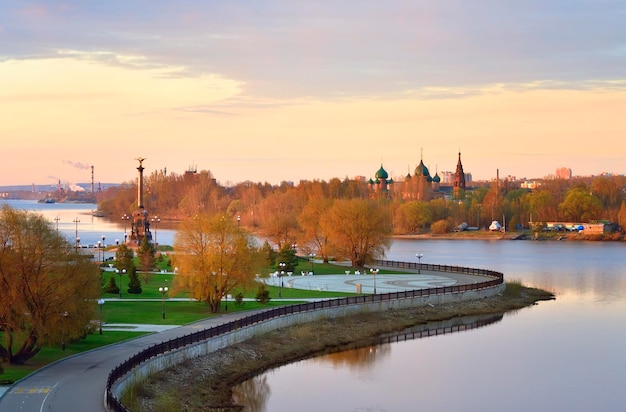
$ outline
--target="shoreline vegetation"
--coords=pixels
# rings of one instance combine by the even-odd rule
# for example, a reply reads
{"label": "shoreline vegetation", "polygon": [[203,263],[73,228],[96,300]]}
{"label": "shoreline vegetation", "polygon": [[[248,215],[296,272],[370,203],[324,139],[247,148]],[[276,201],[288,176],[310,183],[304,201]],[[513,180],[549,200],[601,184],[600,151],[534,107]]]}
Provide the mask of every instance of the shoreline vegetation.
{"label": "shoreline vegetation", "polygon": [[484,230],[478,230],[476,231],[450,232],[442,234],[425,233],[421,234],[396,234],[392,235],[393,239],[430,239],[435,240],[439,239],[444,240],[532,240],[543,241],[556,240],[561,241],[565,240],[572,241],[626,241],[623,233],[586,234],[580,233],[556,232],[538,232],[536,233],[528,231],[519,232],[515,231],[511,232],[495,232]]}
{"label": "shoreline vegetation", "polygon": [[192,359],[166,370],[155,374],[128,389],[121,400],[130,410],[145,411],[183,410],[188,412],[203,411],[238,411],[243,408],[233,402],[233,387],[266,371],[283,365],[325,354],[347,350],[366,345],[374,338],[385,334],[398,332],[413,326],[467,316],[502,314],[519,310],[536,304],[540,301],[556,299],[554,294],[544,290],[527,287],[516,281],[509,281],[503,294],[488,298],[431,306],[427,305],[414,308],[362,314],[322,320],[273,331],[207,355]]}

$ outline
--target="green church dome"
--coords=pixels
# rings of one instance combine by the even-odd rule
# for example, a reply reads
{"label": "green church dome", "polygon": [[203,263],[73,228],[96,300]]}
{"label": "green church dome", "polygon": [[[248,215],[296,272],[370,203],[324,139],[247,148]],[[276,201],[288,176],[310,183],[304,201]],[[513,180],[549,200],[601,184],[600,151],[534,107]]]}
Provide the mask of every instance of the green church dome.
{"label": "green church dome", "polygon": [[383,167],[382,164],[381,165],[380,169],[376,172],[375,177],[378,179],[382,179],[386,180],[388,178],[388,174]]}

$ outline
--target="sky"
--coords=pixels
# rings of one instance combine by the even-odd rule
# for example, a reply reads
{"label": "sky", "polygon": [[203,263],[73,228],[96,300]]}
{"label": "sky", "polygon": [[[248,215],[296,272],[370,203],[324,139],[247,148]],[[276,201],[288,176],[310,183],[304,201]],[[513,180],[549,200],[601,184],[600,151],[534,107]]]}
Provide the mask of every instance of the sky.
{"label": "sky", "polygon": [[140,156],[147,174],[161,170],[181,174],[190,169],[210,170],[219,183],[291,181],[372,176],[382,164],[393,178],[411,173],[422,159],[432,172],[454,171],[460,151],[464,168],[476,181],[508,176],[532,179],[554,175],[557,168],[570,167],[574,175],[625,174],[626,142],[626,2],[606,0],[441,0],[251,1],[167,0],[48,1],[2,0],[0,8],[0,185],[75,183],[90,182],[92,165],[96,184],[134,181]]}

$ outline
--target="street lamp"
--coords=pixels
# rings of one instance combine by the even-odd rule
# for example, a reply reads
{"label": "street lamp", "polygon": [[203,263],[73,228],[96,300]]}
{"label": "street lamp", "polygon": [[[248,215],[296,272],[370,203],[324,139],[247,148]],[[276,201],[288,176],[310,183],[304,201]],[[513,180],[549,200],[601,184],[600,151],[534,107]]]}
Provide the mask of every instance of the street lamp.
{"label": "street lamp", "polygon": [[127,241],[127,224],[128,222],[131,218],[131,216],[124,214],[121,219],[123,220],[124,224],[124,242],[126,245]]}
{"label": "street lamp", "polygon": [[100,335],[102,335],[102,328],[103,318],[102,314],[103,310],[103,306],[105,302],[104,299],[100,298],[97,302],[99,306],[100,312],[99,332]]}
{"label": "street lamp", "polygon": [[100,257],[101,249],[101,241],[99,241],[97,242],[98,256],[98,262],[100,265],[101,261]]}
{"label": "street lamp", "polygon": [[164,297],[165,295],[168,291],[168,287],[159,287],[159,291],[162,295],[162,319],[164,319],[166,318],[165,314]]}
{"label": "street lamp", "polygon": [[126,269],[122,269],[121,272],[119,269],[115,269],[116,274],[120,275],[119,276],[119,297],[121,300],[122,296],[122,275],[126,273]]}
{"label": "street lamp", "polygon": [[374,278],[374,294],[376,294],[376,275],[379,271],[379,269],[370,269],[370,272],[373,274]]}
{"label": "street lamp", "polygon": [[311,264],[311,274],[313,274],[314,270],[314,262],[313,260],[316,255],[314,253],[310,253],[309,255],[309,259]]}
{"label": "street lamp", "polygon": [[56,223],[56,230],[57,236],[58,238],[59,230],[59,223],[60,219],[59,216],[56,216],[54,219],[54,220]]}
{"label": "street lamp", "polygon": [[158,247],[157,236],[158,223],[160,223],[160,217],[156,216],[155,216],[150,220],[154,223],[155,227],[155,235],[154,242],[155,248]]}
{"label": "street lamp", "polygon": [[416,254],[416,256],[418,259],[418,274],[421,274],[421,259],[423,256],[423,254],[419,253],[420,254]]}
{"label": "street lamp", "polygon": [[78,251],[78,245],[80,241],[80,239],[78,236],[78,224],[80,221],[77,216],[73,221],[75,224],[75,248],[76,254]]}
{"label": "street lamp", "polygon": [[67,318],[69,314],[67,311],[65,311],[60,314],[63,319],[62,322],[62,349],[64,352],[66,347],[65,340],[65,321]]}
{"label": "street lamp", "polygon": [[280,283],[279,294],[279,298],[283,297],[282,296],[283,278],[285,271],[286,265],[288,265],[284,262],[280,262],[278,266],[282,269],[281,270],[279,273]]}
{"label": "street lamp", "polygon": [[238,226],[240,226],[241,216],[239,215],[238,214],[237,219]]}
{"label": "street lamp", "polygon": [[102,242],[102,263],[104,263],[104,257],[105,249],[104,251],[105,245],[105,237],[106,239],[105,235],[103,235],[101,236]]}

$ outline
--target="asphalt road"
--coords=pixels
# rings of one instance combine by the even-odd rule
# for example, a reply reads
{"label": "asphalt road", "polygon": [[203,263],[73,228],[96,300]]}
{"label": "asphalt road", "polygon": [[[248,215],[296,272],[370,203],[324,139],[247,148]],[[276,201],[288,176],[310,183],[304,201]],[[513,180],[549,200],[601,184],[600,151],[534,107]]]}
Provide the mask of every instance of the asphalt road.
{"label": "asphalt road", "polygon": [[49,365],[15,384],[0,399],[0,412],[7,412],[94,412],[105,411],[104,398],[107,377],[113,368],[141,350],[154,344],[227,322],[249,314],[240,312],[220,316],[127,341],[80,354]]}

